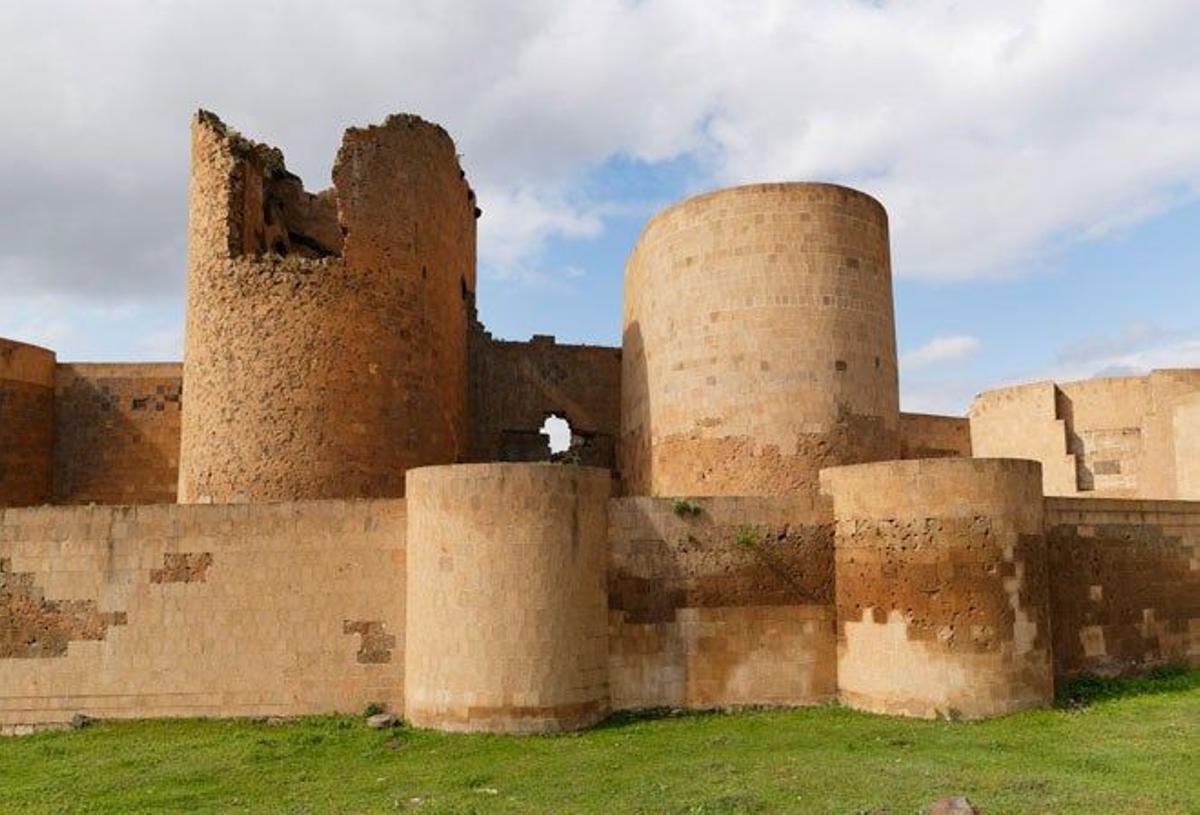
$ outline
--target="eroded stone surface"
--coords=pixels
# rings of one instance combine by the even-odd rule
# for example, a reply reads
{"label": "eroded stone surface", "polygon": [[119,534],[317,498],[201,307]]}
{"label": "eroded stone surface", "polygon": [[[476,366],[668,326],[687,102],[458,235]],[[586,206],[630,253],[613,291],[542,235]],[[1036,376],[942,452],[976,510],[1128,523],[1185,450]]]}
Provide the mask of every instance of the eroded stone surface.
{"label": "eroded stone surface", "polygon": [[104,640],[110,626],[126,625],[125,612],[100,612],[96,600],[48,600],[35,582],[32,574],[13,572],[10,559],[0,557],[0,659],[28,659],[65,657],[71,641]]}
{"label": "eroded stone surface", "polygon": [[150,583],[182,583],[205,582],[209,568],[213,562],[213,554],[208,552],[168,552],[163,555],[164,568],[152,570],[150,576]]}

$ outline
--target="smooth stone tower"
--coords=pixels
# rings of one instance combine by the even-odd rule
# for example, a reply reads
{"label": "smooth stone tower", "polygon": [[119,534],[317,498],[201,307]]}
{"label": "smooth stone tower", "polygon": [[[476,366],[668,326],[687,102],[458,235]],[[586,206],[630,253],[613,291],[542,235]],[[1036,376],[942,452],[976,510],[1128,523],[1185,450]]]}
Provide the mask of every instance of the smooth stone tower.
{"label": "smooth stone tower", "polygon": [[555,464],[493,463],[420,468],[409,471],[407,490],[407,582],[405,696],[406,716],[414,725],[444,730],[528,733],[578,729],[598,722],[609,711],[607,601],[607,505],[612,477],[607,470]]}
{"label": "smooth stone tower", "polygon": [[887,217],[884,209],[873,197],[830,184],[776,183],[726,189],[689,199],[660,212],[646,226],[627,264],[625,283],[620,469],[626,492],[635,495],[777,495],[817,491],[817,471],[826,466],[891,459],[899,457],[897,367]]}

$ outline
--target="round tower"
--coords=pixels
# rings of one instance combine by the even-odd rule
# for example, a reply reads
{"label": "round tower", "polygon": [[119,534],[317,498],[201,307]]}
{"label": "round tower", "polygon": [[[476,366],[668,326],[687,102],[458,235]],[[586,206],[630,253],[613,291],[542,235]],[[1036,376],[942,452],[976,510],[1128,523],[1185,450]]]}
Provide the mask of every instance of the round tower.
{"label": "round tower", "polygon": [[392,116],[381,126],[347,130],[333,171],[334,189],[311,195],[284,166],[280,151],[242,139],[211,114],[201,112],[193,124],[188,296],[179,492],[180,502],[224,502],[402,495],[406,468],[458,461],[466,452],[466,335],[475,284],[475,204],[451,140],[443,129],[413,116]]}
{"label": "round tower", "polygon": [[887,217],[884,208],[867,194],[830,184],[782,183],[736,187],[688,199],[661,212],[647,224],[627,264],[625,282],[620,470],[627,493],[638,495],[766,495],[816,491],[818,470],[826,466],[897,458],[899,453],[897,367]]}
{"label": "round tower", "polygon": [[0,507],[38,505],[50,502],[52,490],[54,421],[54,396],[56,357],[54,352],[43,348],[0,338]]}
{"label": "round tower", "polygon": [[405,717],[418,726],[460,731],[549,732],[585,727],[598,721],[608,711],[607,508],[611,478],[608,470],[547,463],[493,463],[421,468],[408,473]]}
{"label": "round tower", "polygon": [[1053,702],[1048,573],[1044,529],[1041,466],[1035,461],[1009,459],[941,458],[877,463],[828,469],[821,475],[823,489],[832,499],[836,522],[835,551],[839,694],[846,705],[874,712],[922,717],[971,718],[1000,715]]}

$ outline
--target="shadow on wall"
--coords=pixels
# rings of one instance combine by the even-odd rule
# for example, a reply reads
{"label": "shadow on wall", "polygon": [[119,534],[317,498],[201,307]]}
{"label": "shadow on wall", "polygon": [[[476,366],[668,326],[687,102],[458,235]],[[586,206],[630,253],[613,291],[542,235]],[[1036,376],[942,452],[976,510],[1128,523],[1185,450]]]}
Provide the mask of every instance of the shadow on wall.
{"label": "shadow on wall", "polygon": [[649,429],[645,423],[649,420],[651,404],[644,339],[639,321],[635,320],[624,329],[622,340],[622,385],[620,423],[616,459],[616,466],[620,495],[650,495],[652,486],[650,469],[651,455]]}
{"label": "shadow on wall", "polygon": [[177,489],[181,398],[181,382],[176,365],[162,365],[163,370],[152,376],[133,375],[130,371],[89,370],[89,366],[60,366],[55,401],[54,503],[63,504],[134,504],[175,503]]}
{"label": "shadow on wall", "polygon": [[831,523],[821,521],[807,498],[707,498],[696,502],[631,496],[610,502],[610,562],[609,566],[610,678],[615,709],[760,704],[807,704],[826,701],[836,693],[833,609],[833,532]]}
{"label": "shadow on wall", "polygon": [[1055,418],[1064,422],[1066,448],[1065,453],[1074,456],[1076,475],[1076,489],[1080,491],[1089,491],[1095,489],[1095,478],[1085,460],[1085,447],[1082,437],[1075,431],[1075,419],[1074,404],[1070,397],[1054,384]]}

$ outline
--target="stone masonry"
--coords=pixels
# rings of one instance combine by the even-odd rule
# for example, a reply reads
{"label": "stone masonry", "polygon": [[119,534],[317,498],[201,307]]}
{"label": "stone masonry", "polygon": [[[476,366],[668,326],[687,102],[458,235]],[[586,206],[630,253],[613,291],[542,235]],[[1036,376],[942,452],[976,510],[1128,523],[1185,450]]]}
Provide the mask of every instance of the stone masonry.
{"label": "stone masonry", "polygon": [[[842,703],[870,711],[921,717],[984,717],[1051,702],[1055,682],[1095,672],[1115,676],[1200,658],[1200,370],[1155,371],[1143,377],[1023,385],[981,393],[967,418],[900,413],[887,211],[870,195],[828,183],[766,183],[710,192],[672,205],[648,221],[627,263],[621,348],[493,338],[477,318],[475,221],[483,214],[449,134],[412,114],[345,131],[328,190],[307,192],[277,148],[253,142],[203,110],[193,119],[185,351],[182,363],[59,363],[53,351],[0,338],[0,731],[67,722],[78,713],[106,717],[299,715],[385,706],[418,726],[458,731],[544,733],[587,727],[618,710]],[[568,422],[570,446],[552,455],[544,428],[552,416]]]}

